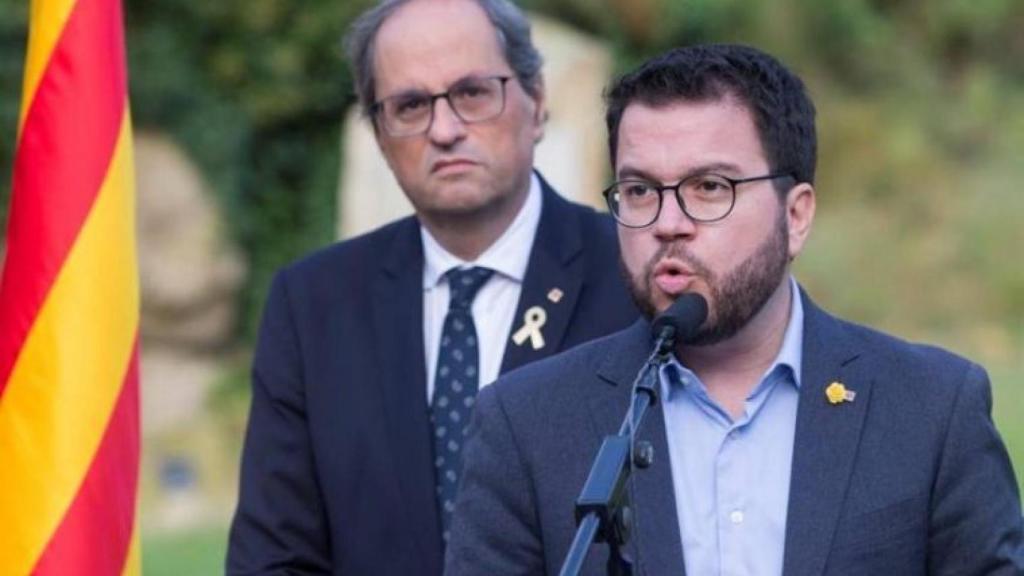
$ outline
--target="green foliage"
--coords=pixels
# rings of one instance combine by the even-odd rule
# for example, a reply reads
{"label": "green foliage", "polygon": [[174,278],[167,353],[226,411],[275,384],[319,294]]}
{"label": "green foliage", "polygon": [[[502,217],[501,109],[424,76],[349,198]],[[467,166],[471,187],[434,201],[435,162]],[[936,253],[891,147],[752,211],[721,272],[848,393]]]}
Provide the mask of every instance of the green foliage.
{"label": "green foliage", "polygon": [[1021,410],[1024,405],[1024,388],[1018,385],[1024,380],[1024,358],[1015,366],[999,366],[988,370],[993,383],[993,417],[999,432],[1005,442],[1016,473],[1021,493],[1024,494],[1024,421],[1021,417]]}
{"label": "green foliage", "polygon": [[0,128],[0,231],[6,230],[6,217],[9,203],[13,158],[15,149],[18,118],[20,110],[20,88],[22,81],[27,35],[26,23],[27,19],[28,3],[20,0],[0,0],[0,14],[5,15],[0,20],[0,88]]}
{"label": "green foliage", "polygon": [[[1014,184],[1024,178],[1016,152],[1024,143],[1024,4],[1010,0],[919,0],[819,2],[815,0],[524,0],[523,5],[610,41],[619,72],[670,46],[706,41],[751,43],[777,55],[804,76],[819,108],[821,221],[806,259],[807,282],[833,296],[845,312],[902,329],[944,329],[959,323],[1024,317],[1024,271],[1006,262],[1006,248],[1024,242],[1015,217],[1022,209]],[[243,295],[239,340],[251,341],[270,275],[280,265],[333,240],[340,123],[344,109],[353,102],[351,80],[340,53],[340,39],[350,21],[373,1],[297,0],[126,0],[132,105],[136,127],[170,132],[199,164],[229,217],[230,232],[243,249],[251,274]],[[0,83],[0,221],[6,209],[19,102],[27,4],[24,0],[0,0]],[[832,269],[857,270],[863,267],[892,277],[889,283],[856,281],[828,274]],[[920,295],[918,288],[949,269],[959,272],[942,277],[943,289]],[[895,298],[907,303],[893,311],[886,305]]]}
{"label": "green foliage", "polygon": [[148,576],[173,576],[190,575],[197,576],[223,574],[225,557],[227,548],[227,528],[220,526],[212,526],[200,530],[181,532],[147,534],[142,539],[142,572]]}
{"label": "green foliage", "polygon": [[231,231],[247,257],[251,277],[242,295],[242,334],[251,339],[271,273],[284,263],[333,240],[340,116],[352,99],[350,81],[340,57],[339,40],[346,24],[360,8],[359,4],[330,1],[265,0],[210,2],[198,0],[163,0],[159,2],[129,1],[127,21],[133,107],[136,125],[169,131],[186,145],[205,172],[230,218]]}

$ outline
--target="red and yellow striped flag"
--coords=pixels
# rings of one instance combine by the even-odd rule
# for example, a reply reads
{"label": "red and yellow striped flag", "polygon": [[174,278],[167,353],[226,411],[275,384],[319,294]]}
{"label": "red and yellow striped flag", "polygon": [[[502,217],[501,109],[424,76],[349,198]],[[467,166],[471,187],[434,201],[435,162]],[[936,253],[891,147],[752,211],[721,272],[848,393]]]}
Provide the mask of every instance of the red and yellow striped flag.
{"label": "red and yellow striped flag", "polygon": [[7,575],[112,575],[140,573],[136,513],[139,454],[139,397],[137,355],[139,296],[135,245],[134,188],[125,50],[120,0],[33,0],[7,235],[7,255],[0,283],[0,573]]}

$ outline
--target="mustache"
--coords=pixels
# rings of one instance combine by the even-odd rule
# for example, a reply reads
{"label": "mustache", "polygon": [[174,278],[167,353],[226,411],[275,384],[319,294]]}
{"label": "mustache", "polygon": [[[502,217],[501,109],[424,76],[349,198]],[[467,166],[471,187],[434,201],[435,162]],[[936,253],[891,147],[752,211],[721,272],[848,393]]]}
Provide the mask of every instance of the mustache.
{"label": "mustache", "polygon": [[664,243],[659,248],[646,264],[644,272],[648,283],[658,262],[664,259],[672,259],[681,261],[689,267],[696,275],[704,278],[710,281],[713,277],[711,270],[702,260],[690,252],[684,243],[680,242]]}

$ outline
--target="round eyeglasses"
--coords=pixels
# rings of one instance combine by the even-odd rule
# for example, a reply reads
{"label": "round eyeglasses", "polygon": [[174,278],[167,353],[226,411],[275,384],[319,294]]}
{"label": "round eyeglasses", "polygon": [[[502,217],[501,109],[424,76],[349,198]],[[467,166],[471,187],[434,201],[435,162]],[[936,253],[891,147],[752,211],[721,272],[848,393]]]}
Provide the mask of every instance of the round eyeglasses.
{"label": "round eyeglasses", "polygon": [[673,185],[662,185],[641,179],[626,179],[616,182],[603,191],[610,212],[621,225],[631,228],[644,228],[654,223],[659,217],[664,199],[664,191],[672,190],[680,208],[694,222],[712,222],[724,219],[730,214],[735,204],[736,186],[745,183],[782,178],[792,178],[790,174],[784,173],[737,179],[714,174],[700,174],[689,177]]}
{"label": "round eyeglasses", "polygon": [[491,76],[489,77],[467,77],[456,82],[445,92],[434,94],[421,91],[409,91],[378,100],[370,109],[371,114],[387,134],[394,137],[406,137],[419,135],[428,131],[434,118],[435,102],[439,99],[445,99],[454,113],[463,122],[469,124],[493,119],[503,112],[505,104],[505,86],[512,76]]}

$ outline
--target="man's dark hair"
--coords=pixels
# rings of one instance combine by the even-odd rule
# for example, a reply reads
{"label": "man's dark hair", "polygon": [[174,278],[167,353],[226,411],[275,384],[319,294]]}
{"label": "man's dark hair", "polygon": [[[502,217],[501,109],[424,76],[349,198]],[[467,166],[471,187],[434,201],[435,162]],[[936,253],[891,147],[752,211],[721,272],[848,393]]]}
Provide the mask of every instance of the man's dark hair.
{"label": "man's dark hair", "polygon": [[[506,60],[523,88],[530,96],[537,97],[541,88],[541,75],[542,59],[531,38],[530,24],[523,12],[511,0],[474,0],[486,14],[493,26]],[[346,51],[350,61],[357,95],[364,115],[368,116],[376,98],[375,90],[374,55],[376,35],[383,23],[395,12],[412,0],[380,0],[377,5],[365,12],[351,24],[344,41]]]}
{"label": "man's dark hair", "polygon": [[754,48],[737,45],[703,45],[675,49],[649,60],[638,69],[619,78],[606,92],[608,138],[612,165],[616,163],[618,131],[624,110],[632,102],[654,107],[664,106],[676,102],[710,102],[732,97],[751,111],[772,173],[792,174],[798,182],[814,183],[816,162],[815,110],[802,81],[774,58]]}

